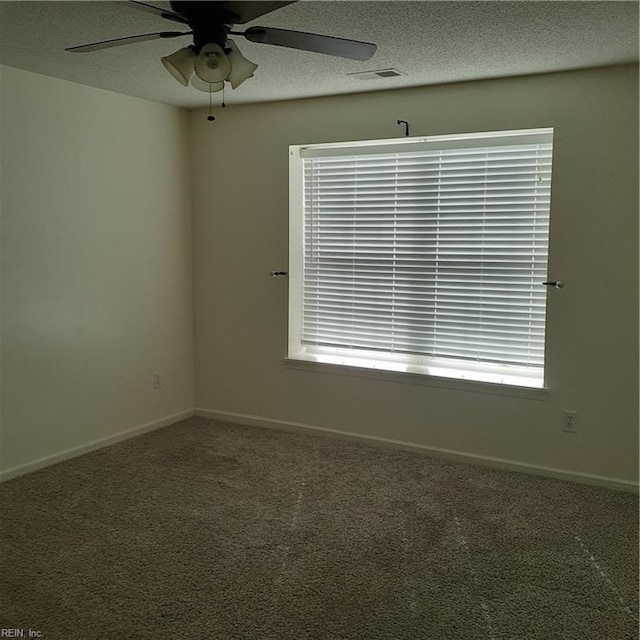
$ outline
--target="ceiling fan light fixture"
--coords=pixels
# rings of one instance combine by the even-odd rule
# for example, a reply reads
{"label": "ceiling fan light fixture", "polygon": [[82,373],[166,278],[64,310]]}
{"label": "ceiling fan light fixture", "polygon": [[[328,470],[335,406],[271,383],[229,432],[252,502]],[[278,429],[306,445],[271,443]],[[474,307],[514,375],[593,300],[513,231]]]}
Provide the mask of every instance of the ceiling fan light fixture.
{"label": "ceiling fan light fixture", "polygon": [[228,44],[230,50],[227,56],[231,69],[227,79],[231,84],[232,88],[235,89],[254,73],[259,66],[244,57],[235,43],[229,39]]}
{"label": "ceiling fan light fixture", "polygon": [[231,69],[230,63],[221,47],[215,44],[211,43],[203,46],[195,61],[195,74],[202,80],[207,83],[216,83],[224,81],[228,76]]}
{"label": "ceiling fan light fixture", "polygon": [[191,85],[196,89],[203,92],[208,93],[212,93],[217,92],[222,90],[224,86],[224,81],[216,82],[209,83],[204,81],[194,74],[191,80]]}
{"label": "ceiling fan light fixture", "polygon": [[190,79],[194,72],[194,64],[197,56],[191,47],[184,47],[170,55],[161,58],[161,61],[169,73],[179,82],[184,86],[188,86]]}

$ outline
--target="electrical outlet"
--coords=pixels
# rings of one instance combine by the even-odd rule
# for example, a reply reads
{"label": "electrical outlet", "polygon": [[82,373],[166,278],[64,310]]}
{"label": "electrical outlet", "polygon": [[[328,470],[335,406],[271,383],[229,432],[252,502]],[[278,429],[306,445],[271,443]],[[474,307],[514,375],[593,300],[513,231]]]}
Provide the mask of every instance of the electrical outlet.
{"label": "electrical outlet", "polygon": [[578,429],[578,412],[574,410],[563,410],[563,431],[567,433],[577,433]]}
{"label": "electrical outlet", "polygon": [[153,388],[157,390],[162,388],[161,387],[161,381],[160,374],[158,373],[153,373]]}

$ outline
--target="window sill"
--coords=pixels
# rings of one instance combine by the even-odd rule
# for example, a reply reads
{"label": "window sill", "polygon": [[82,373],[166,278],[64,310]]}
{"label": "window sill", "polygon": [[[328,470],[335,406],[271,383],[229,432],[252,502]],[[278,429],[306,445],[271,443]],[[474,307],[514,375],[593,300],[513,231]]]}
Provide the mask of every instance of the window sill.
{"label": "window sill", "polygon": [[396,383],[411,384],[449,389],[459,391],[497,395],[536,400],[543,400],[548,397],[548,388],[537,388],[453,378],[417,373],[368,368],[363,366],[325,363],[320,361],[289,358],[284,358],[284,363],[287,368],[304,371],[334,375],[341,375],[360,378],[366,378]]}

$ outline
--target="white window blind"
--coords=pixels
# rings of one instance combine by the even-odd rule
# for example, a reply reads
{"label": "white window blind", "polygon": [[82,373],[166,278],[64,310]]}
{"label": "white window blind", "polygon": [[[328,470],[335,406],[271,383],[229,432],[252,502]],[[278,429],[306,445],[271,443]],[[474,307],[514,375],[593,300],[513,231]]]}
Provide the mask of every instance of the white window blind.
{"label": "white window blind", "polygon": [[[289,268],[300,275],[293,307],[299,314],[293,348],[300,355],[351,356],[373,362],[394,362],[467,373],[458,377],[503,381],[506,373],[509,381],[534,386],[543,385],[546,291],[543,285],[547,268],[552,150],[552,130],[539,130],[419,139],[372,144],[308,147],[300,149],[299,205],[302,219],[296,242],[301,243],[300,263]],[[473,376],[473,371],[495,377]]]}

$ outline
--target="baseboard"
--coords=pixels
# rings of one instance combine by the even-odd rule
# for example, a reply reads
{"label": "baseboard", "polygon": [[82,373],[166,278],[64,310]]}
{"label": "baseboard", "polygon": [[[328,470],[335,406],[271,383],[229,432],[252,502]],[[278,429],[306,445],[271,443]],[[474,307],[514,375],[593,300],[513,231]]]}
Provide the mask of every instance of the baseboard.
{"label": "baseboard", "polygon": [[116,443],[175,423],[194,416],[193,410],[187,410],[138,426],[101,439],[48,456],[43,457],[31,462],[11,468],[5,471],[0,472],[0,482],[14,478],[60,462],[65,460],[79,456]]}
{"label": "baseboard", "polygon": [[413,451],[418,451],[433,456],[470,464],[475,464],[493,468],[547,477],[561,480],[605,487],[638,494],[638,484],[627,480],[571,471],[550,467],[541,466],[500,458],[467,453],[391,439],[348,432],[316,426],[237,413],[196,408],[193,415],[231,423],[269,428],[284,431],[303,433],[312,432],[321,435],[356,441],[365,441],[373,444]]}

